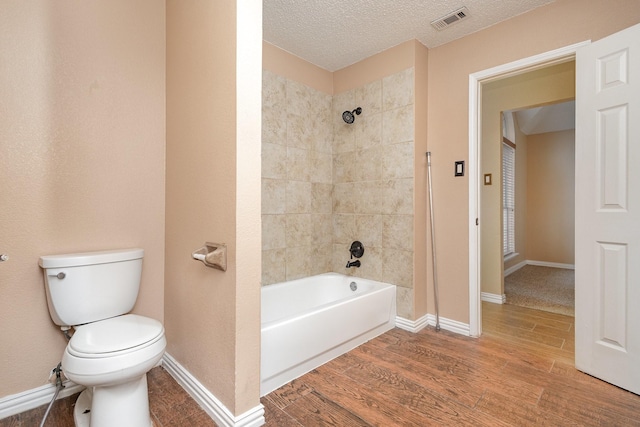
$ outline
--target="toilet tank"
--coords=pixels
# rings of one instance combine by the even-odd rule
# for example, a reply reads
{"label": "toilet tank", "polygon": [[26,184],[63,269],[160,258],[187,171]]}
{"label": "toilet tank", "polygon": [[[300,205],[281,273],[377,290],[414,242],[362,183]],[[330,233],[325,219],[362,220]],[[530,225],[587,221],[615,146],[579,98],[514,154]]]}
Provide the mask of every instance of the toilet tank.
{"label": "toilet tank", "polygon": [[46,293],[49,310],[52,319],[57,325],[68,326],[84,324],[128,313],[133,307],[136,301],[139,289],[142,269],[143,249],[129,249],[44,256],[40,257],[39,264],[43,269]]}

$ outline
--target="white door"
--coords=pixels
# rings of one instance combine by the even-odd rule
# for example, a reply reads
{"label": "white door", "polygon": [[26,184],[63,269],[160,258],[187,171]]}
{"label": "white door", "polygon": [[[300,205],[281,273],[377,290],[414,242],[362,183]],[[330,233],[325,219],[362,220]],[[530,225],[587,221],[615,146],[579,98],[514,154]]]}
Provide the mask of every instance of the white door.
{"label": "white door", "polygon": [[576,327],[575,364],[580,370],[640,395],[640,24],[579,49],[576,58],[576,237],[575,241],[576,287],[575,315]]}

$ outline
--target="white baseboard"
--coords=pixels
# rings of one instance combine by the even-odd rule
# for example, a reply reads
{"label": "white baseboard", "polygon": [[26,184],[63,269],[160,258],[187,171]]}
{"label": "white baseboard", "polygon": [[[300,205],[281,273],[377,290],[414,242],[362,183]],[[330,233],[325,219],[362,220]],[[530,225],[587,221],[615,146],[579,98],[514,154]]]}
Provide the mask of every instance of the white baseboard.
{"label": "white baseboard", "polygon": [[223,404],[179,363],[166,352],[163,357],[163,366],[172,376],[187,392],[207,413],[220,427],[257,427],[265,424],[264,411],[264,407],[260,404],[252,409],[238,416],[234,416]]}
{"label": "white baseboard", "polygon": [[[436,326],[436,317],[432,314],[427,314],[414,321],[398,316],[396,318],[396,326],[404,330],[415,333],[427,326]],[[441,317],[439,319],[441,328],[446,330],[466,336],[470,336],[470,328],[468,324]]]}
{"label": "white baseboard", "polygon": [[484,301],[497,304],[504,304],[506,301],[506,296],[505,294],[499,295],[501,294],[496,294],[485,292],[481,292],[481,301]]}
{"label": "white baseboard", "polygon": [[527,262],[525,259],[525,261],[521,261],[521,262],[516,264],[509,268],[504,270],[504,277],[505,277],[524,267],[526,264],[527,266]]}
{"label": "white baseboard", "polygon": [[532,260],[528,260],[526,261],[527,265],[532,265],[550,267],[556,268],[571,269],[575,269],[575,265],[573,264],[558,263],[552,262],[540,261]]}
{"label": "white baseboard", "polygon": [[398,328],[414,333],[416,333],[426,327],[428,324],[427,316],[426,315],[414,321],[396,315],[396,321],[395,323]]}
{"label": "white baseboard", "polygon": [[569,269],[575,269],[575,265],[573,264],[558,263],[552,262],[541,261],[531,260],[525,260],[509,268],[504,270],[504,275],[505,277],[511,274],[520,269],[526,265],[544,266],[547,267]]}
{"label": "white baseboard", "polygon": [[[7,396],[0,398],[0,419],[12,416],[50,403],[55,393],[56,388],[54,384],[48,384],[16,394]],[[73,383],[70,379],[63,382],[64,387],[58,394],[57,399],[68,397],[83,390],[86,387]]]}

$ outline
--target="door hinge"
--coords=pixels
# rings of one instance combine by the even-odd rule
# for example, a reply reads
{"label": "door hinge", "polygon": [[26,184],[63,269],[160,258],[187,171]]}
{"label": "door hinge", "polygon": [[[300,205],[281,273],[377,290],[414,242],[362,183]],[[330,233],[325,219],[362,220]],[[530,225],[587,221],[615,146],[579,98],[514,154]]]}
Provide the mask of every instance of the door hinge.
{"label": "door hinge", "polygon": [[478,226],[479,224],[479,220],[477,217],[475,220],[475,225]]}

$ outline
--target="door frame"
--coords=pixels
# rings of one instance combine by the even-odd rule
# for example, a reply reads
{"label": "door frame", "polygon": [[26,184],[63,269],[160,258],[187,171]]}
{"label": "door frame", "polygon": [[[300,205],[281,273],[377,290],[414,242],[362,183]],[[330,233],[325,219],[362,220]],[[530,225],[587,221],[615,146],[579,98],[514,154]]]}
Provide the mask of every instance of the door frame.
{"label": "door frame", "polygon": [[479,221],[483,221],[480,217],[480,205],[481,139],[481,113],[482,97],[481,84],[513,76],[575,59],[576,53],[579,48],[592,43],[588,40],[578,43],[474,73],[469,75],[469,198],[469,335],[475,337],[480,336],[482,332],[480,268],[481,268],[480,233]]}

